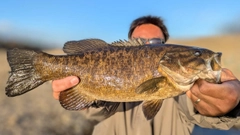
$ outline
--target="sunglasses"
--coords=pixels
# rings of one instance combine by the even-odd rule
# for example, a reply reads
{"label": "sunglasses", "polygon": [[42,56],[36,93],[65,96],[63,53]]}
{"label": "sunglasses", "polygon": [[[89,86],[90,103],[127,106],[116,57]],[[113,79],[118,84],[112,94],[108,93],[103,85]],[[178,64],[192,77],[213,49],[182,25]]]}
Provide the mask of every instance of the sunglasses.
{"label": "sunglasses", "polygon": [[137,38],[139,39],[145,44],[165,44],[165,40],[160,38],[153,38],[149,39],[141,38]]}

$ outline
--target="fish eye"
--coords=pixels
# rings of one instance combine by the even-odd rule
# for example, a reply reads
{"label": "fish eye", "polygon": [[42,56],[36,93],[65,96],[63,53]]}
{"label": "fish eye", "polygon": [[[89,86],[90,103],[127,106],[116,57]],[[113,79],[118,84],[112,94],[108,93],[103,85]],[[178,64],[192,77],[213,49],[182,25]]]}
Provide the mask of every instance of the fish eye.
{"label": "fish eye", "polygon": [[194,55],[198,57],[199,56],[201,56],[201,52],[198,50],[199,51],[195,51]]}

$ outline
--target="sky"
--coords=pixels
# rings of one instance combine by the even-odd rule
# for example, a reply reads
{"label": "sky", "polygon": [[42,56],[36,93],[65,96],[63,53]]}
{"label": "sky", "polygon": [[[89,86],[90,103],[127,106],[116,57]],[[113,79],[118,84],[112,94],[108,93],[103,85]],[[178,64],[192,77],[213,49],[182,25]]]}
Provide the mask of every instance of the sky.
{"label": "sky", "polygon": [[122,0],[120,1],[108,0],[44,0],[38,1],[28,0],[7,0],[1,1],[0,16],[0,38],[7,40],[25,39],[43,43],[56,47],[62,47],[66,41],[75,40],[79,40],[87,38],[99,38],[104,40],[107,42],[112,42],[121,39],[127,39],[127,35],[130,24],[133,20],[141,16],[150,15],[160,16],[164,21],[170,33],[170,38],[193,38],[218,34],[224,32],[224,27],[235,22],[236,25],[240,25],[240,0],[159,0],[148,0],[144,1],[136,0]]}

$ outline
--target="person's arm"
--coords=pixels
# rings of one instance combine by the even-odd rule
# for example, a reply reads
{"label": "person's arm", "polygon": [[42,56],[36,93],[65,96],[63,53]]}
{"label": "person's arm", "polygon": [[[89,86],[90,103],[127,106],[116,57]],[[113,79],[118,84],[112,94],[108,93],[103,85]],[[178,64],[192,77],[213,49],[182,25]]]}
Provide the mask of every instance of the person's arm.
{"label": "person's arm", "polygon": [[75,76],[71,76],[67,77],[63,79],[58,80],[54,80],[52,83],[53,97],[58,100],[59,98],[60,92],[68,89],[72,87],[73,87],[79,83],[79,78]]}

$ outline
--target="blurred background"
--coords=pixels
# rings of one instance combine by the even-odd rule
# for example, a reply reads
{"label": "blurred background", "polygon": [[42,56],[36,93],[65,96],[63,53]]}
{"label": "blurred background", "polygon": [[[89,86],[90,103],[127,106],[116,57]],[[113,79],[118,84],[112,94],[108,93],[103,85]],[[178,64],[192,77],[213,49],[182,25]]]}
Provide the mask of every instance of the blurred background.
{"label": "blurred background", "polygon": [[[50,82],[44,84],[35,90],[18,97],[10,98],[5,95],[5,89],[9,68],[6,58],[6,49],[17,47],[20,48],[26,48],[41,49],[53,54],[62,54],[61,48],[66,41],[83,39],[88,38],[100,38],[110,43],[119,39],[127,39],[127,35],[130,24],[132,20],[144,15],[152,15],[161,16],[164,20],[168,28],[170,35],[170,39],[167,43],[174,43],[208,48],[223,53],[222,60],[222,66],[233,70],[234,75],[240,78],[240,17],[240,1],[234,0],[223,1],[213,0],[189,1],[191,0],[179,1],[167,0],[169,1],[157,0],[139,1],[135,0],[129,1],[125,0],[119,1],[112,1],[108,0],[102,1],[64,1],[50,0],[52,1],[42,0],[37,2],[28,0],[17,1],[17,0],[1,1],[0,16],[0,63],[1,61],[0,74],[1,78],[0,85],[0,124],[0,135],[20,135],[31,134],[40,135],[44,134],[49,135],[71,135],[75,134],[82,135],[87,135],[91,134],[93,127],[93,121],[87,121],[85,117],[80,112],[66,111],[60,105],[52,96],[52,91]],[[239,134],[240,132],[235,130],[220,132],[218,134]]]}

